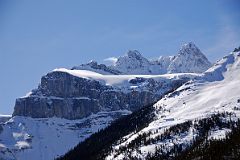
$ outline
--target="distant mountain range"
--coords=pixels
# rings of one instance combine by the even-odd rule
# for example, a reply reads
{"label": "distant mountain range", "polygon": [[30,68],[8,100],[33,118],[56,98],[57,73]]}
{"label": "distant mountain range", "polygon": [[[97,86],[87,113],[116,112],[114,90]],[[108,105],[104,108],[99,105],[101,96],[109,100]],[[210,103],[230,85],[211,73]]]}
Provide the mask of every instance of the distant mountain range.
{"label": "distant mountain range", "polygon": [[78,66],[72,68],[78,70],[89,70],[103,74],[141,74],[139,75],[146,74],[155,75],[159,74],[176,73],[200,73],[206,71],[211,65],[211,64],[206,57],[194,43],[190,42],[191,43],[184,44],[179,51],[177,55],[173,56],[167,56],[165,57],[161,56],[156,60],[149,60],[145,58],[136,50],[130,50],[123,56],[119,57],[113,65],[109,66],[102,64],[98,64],[94,60],[89,63]]}

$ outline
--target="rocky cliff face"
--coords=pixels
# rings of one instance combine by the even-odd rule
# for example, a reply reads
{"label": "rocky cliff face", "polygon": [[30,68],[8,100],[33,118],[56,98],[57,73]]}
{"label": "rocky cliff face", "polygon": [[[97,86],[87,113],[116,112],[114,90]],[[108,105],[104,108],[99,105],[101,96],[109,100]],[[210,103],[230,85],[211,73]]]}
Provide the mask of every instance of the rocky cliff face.
{"label": "rocky cliff face", "polygon": [[[41,82],[38,88],[34,90],[27,96],[17,99],[13,115],[35,117],[33,118],[57,117],[69,119],[79,119],[101,111],[113,111],[126,109],[131,111],[135,111],[141,107],[157,101],[161,96],[179,86],[190,79],[189,75],[167,77],[154,75],[167,73],[200,72],[200,73],[208,69],[212,65],[197,47],[192,43],[187,44],[183,45],[179,52],[176,56],[161,57],[156,61],[151,61],[145,58],[136,50],[129,51],[126,55],[119,57],[114,66],[108,66],[92,61],[89,63],[74,67],[70,70],[65,69],[60,71],[58,70],[53,71],[42,77]],[[137,74],[143,76],[133,76]],[[150,76],[144,76],[144,74],[148,74]]]}
{"label": "rocky cliff face", "polygon": [[9,120],[11,117],[10,115],[0,115],[0,124],[5,122]]}
{"label": "rocky cliff face", "polygon": [[[100,111],[111,111],[127,109],[133,111],[141,107],[154,102],[160,98],[163,94],[172,90],[188,80],[188,77],[177,78],[162,78],[158,79],[150,78],[131,78],[128,82],[128,87],[106,85],[99,80],[78,77],[65,72],[54,71],[42,77],[41,82],[38,89],[32,91],[30,95],[17,99],[16,102],[13,116],[26,116],[35,118],[58,117],[69,119],[79,119],[88,116],[93,113],[96,113]],[[115,76],[113,79],[119,77]]]}
{"label": "rocky cliff face", "polygon": [[86,64],[82,64],[78,66],[73,67],[72,70],[87,70],[92,71],[103,74],[115,74],[113,75],[123,74],[118,70],[116,70],[107,66],[104,64],[99,64],[95,61],[90,61],[90,62]]}

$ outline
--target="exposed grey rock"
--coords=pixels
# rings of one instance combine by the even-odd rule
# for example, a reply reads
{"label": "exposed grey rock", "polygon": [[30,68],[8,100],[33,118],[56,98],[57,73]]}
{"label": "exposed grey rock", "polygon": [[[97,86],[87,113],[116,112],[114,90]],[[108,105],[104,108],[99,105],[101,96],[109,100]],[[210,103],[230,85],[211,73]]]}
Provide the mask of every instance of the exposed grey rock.
{"label": "exposed grey rock", "polygon": [[[100,111],[113,111],[123,109],[134,111],[141,107],[157,101],[161,96],[179,86],[183,83],[189,80],[189,78],[171,79],[167,79],[160,81],[155,80],[151,78],[147,78],[137,77],[128,81],[133,87],[128,86],[128,88],[107,85],[99,80],[76,77],[66,72],[54,71],[42,77],[41,82],[38,88],[32,91],[30,95],[16,100],[15,108],[13,115],[28,116],[36,118],[53,117],[58,117],[70,119],[79,119]],[[87,70],[96,72],[104,75],[135,74],[156,74],[171,73],[194,72],[203,72],[211,66],[211,64],[200,50],[192,42],[182,46],[179,52],[176,56],[162,57],[157,61],[150,61],[142,56],[139,52],[135,50],[127,52],[126,56],[119,57],[114,66],[108,66],[92,61],[90,63],[71,68],[74,70]]]}
{"label": "exposed grey rock", "polygon": [[0,122],[0,135],[3,130],[2,124]]}
{"label": "exposed grey rock", "polygon": [[128,88],[128,90],[123,90],[119,88],[105,85],[99,81],[76,77],[67,73],[63,72],[54,71],[42,77],[41,82],[38,89],[33,90],[30,96],[23,97],[16,100],[13,116],[27,116],[35,118],[58,117],[69,119],[79,119],[88,116],[93,113],[96,113],[100,111],[113,111],[123,109],[134,111],[141,107],[157,101],[162,95],[172,90],[190,79],[184,79],[159,81],[149,78],[144,79],[142,78],[136,78],[129,81],[132,83],[141,83],[140,87],[134,89]]}
{"label": "exposed grey rock", "polygon": [[100,73],[107,74],[105,73],[109,74],[113,74],[116,75],[121,74],[121,72],[112,68],[109,67],[104,64],[99,64],[95,61],[90,61],[89,63],[80,65],[78,66],[73,67],[72,70],[87,70],[94,71]]}
{"label": "exposed grey rock", "polygon": [[12,116],[8,116],[2,115],[4,116],[0,116],[0,124],[3,123],[4,123],[10,119],[11,117]]}

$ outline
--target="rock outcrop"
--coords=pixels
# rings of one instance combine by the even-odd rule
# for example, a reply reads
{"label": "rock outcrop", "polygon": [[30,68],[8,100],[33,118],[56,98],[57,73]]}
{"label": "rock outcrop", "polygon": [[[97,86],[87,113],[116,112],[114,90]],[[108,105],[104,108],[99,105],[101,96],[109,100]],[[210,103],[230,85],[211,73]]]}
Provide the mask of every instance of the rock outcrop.
{"label": "rock outcrop", "polygon": [[107,66],[104,64],[99,64],[95,61],[90,61],[90,62],[86,64],[82,64],[78,66],[75,66],[71,69],[74,70],[88,70],[103,74],[111,74],[116,75],[121,74],[123,73],[118,70],[116,70]]}
{"label": "rock outcrop", "polygon": [[135,111],[141,107],[156,101],[164,94],[172,90],[188,80],[190,79],[186,77],[182,78],[168,79],[161,78],[161,80],[155,80],[152,78],[139,78],[137,77],[129,80],[130,87],[124,88],[125,87],[110,86],[106,85],[99,81],[92,79],[82,78],[74,76],[68,73],[62,72],[54,71],[42,77],[41,82],[38,89],[32,91],[30,95],[17,99],[14,110],[13,116],[26,116],[35,118],[58,117],[69,119],[77,119],[85,117],[97,112],[102,111],[126,110]]}
{"label": "rock outcrop", "polygon": [[[134,111],[141,107],[157,101],[164,94],[176,88],[190,79],[187,75],[180,78],[176,76],[174,78],[168,77],[162,77],[154,78],[154,75],[168,73],[181,73],[186,72],[190,73],[195,72],[200,73],[208,69],[212,65],[198,48],[192,43],[184,44],[176,56],[161,57],[156,61],[151,61],[145,58],[136,50],[128,51],[126,55],[119,57],[114,66],[108,66],[92,61],[89,63],[74,67],[70,70],[65,69],[61,71],[55,70],[42,77],[39,87],[31,92],[28,96],[23,97],[16,100],[13,116],[27,116],[35,118],[57,117],[69,119],[79,119],[101,111],[129,110]],[[103,82],[106,80],[110,82],[114,81],[118,82],[123,81],[121,85],[114,85]],[[132,76],[135,75],[143,75],[145,74],[151,75],[153,76]],[[92,77],[88,78],[88,74],[92,74]],[[83,71],[79,76],[78,72]]]}

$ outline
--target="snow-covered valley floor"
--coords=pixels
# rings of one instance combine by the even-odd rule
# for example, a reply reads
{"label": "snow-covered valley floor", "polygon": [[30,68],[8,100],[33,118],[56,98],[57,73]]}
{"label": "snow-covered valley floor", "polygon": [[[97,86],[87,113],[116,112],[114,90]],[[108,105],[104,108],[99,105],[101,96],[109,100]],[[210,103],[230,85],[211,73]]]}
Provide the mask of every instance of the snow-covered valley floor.
{"label": "snow-covered valley floor", "polygon": [[130,114],[131,112],[124,110],[118,110],[120,111],[108,112],[100,112],[79,120],[69,120],[58,118],[37,118],[22,117],[16,116],[0,126],[4,129],[0,135],[0,159],[36,160],[42,160],[53,159],[61,155],[62,155],[95,132],[109,125],[112,120],[123,115]]}

